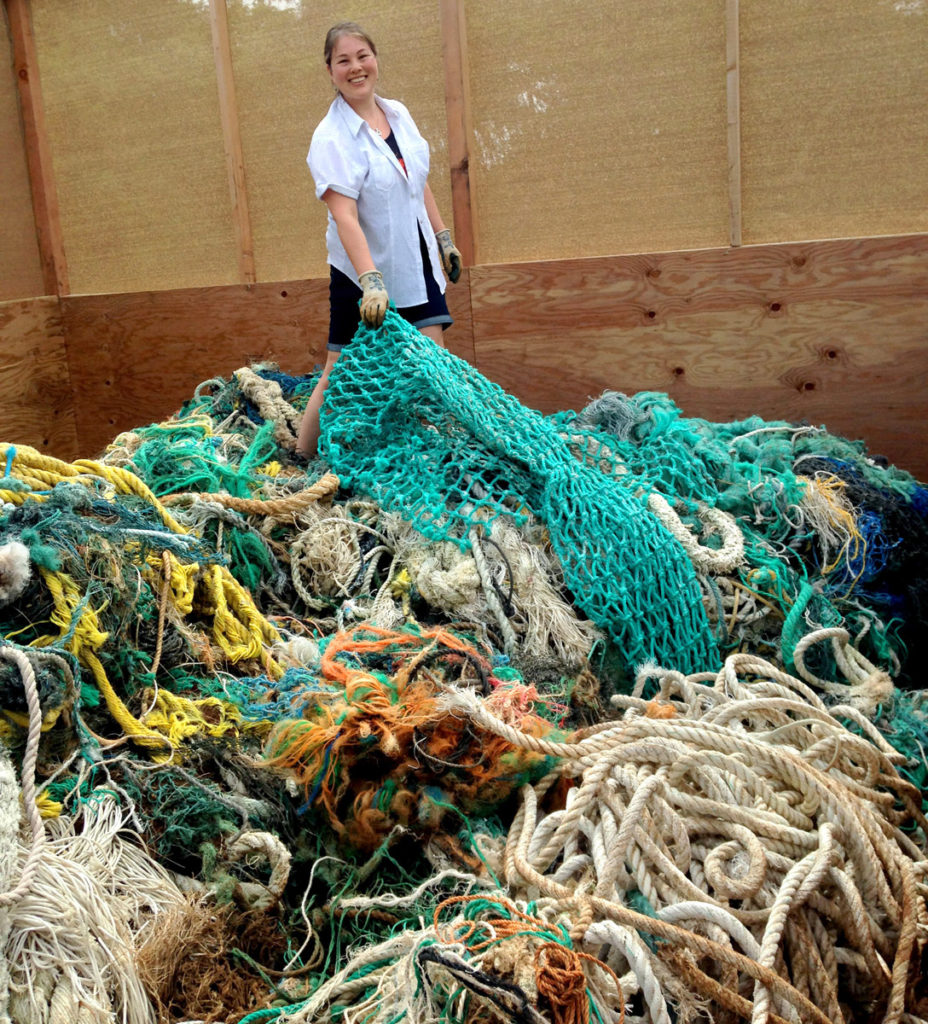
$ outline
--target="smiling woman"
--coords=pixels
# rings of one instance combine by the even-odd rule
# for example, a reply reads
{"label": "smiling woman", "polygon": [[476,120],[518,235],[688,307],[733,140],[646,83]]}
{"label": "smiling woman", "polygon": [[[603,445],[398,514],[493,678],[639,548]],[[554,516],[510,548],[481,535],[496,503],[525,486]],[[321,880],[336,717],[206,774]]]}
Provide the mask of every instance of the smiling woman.
{"label": "smiling woman", "polygon": [[319,412],[332,367],[363,321],[370,326],[379,327],[392,299],[400,315],[443,347],[442,334],[452,322],[445,299],[445,273],[455,283],[463,265],[428,184],[429,148],[403,103],[376,95],[379,72],[376,44],[359,25],[345,21],[328,30],[324,50],[326,66],[337,95],[328,112],[315,131],[307,159],[316,187],[316,196],[328,205],[326,242],[330,275],[330,322],[326,365],[307,405],[298,440],[298,451],[305,457],[314,456],[319,436]]}

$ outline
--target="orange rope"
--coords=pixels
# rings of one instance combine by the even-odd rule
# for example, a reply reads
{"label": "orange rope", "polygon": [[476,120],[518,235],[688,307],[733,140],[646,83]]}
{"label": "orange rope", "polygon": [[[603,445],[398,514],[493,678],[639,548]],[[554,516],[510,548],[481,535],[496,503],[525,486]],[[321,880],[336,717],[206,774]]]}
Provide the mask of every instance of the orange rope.
{"label": "orange rope", "polygon": [[[618,978],[609,966],[592,955],[576,951],[555,941],[547,940],[535,952],[536,986],[539,994],[550,1005],[552,1024],[590,1024],[590,1007],[584,963],[588,963],[603,970],[613,979],[620,1003],[620,1024],[624,1021],[625,1011],[623,992]],[[477,952],[495,943],[523,935],[547,936],[556,929],[548,922],[523,912],[505,898],[497,897],[493,901],[510,912],[511,918],[490,918],[480,921],[458,921],[442,926],[440,919],[443,912],[450,907],[483,899],[476,895],[453,896],[441,902],[434,911],[433,924],[439,941],[450,943],[467,943],[482,926],[492,930],[492,937],[469,945],[470,952]]]}

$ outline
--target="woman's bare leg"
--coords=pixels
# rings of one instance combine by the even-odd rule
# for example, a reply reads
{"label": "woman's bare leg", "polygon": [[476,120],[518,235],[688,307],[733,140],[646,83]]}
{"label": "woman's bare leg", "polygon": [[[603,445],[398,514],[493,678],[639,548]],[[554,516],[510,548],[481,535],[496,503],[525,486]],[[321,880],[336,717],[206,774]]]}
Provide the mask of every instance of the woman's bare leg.
{"label": "woman's bare leg", "polygon": [[440,325],[431,325],[420,329],[421,332],[434,341],[442,348],[446,348],[443,339],[443,327]]}
{"label": "woman's bare leg", "polygon": [[328,351],[326,361],[321,375],[311,394],[302,418],[297,443],[297,454],[306,459],[315,457],[320,433],[320,411],[331,370],[340,356],[340,352]]}

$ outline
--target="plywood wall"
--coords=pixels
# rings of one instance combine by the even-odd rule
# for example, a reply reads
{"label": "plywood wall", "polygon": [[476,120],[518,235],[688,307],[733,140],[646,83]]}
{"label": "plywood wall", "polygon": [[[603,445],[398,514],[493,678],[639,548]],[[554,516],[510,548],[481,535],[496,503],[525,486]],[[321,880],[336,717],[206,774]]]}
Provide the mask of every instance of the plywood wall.
{"label": "plywood wall", "polygon": [[[487,265],[470,269],[447,294],[455,325],[445,336],[449,348],[531,407],[547,412],[581,407],[604,390],[668,392],[688,415],[719,422],[759,415],[772,420],[807,421],[841,435],[864,440],[872,451],[928,481],[928,453],[921,428],[928,413],[928,235],[841,242],[820,242],[557,261]],[[95,399],[77,405],[77,429],[89,451],[99,450],[120,431],[167,416],[189,398],[200,382],[254,360],[274,360],[290,373],[308,372],[323,356],[326,319],[323,280],[130,295],[75,297],[62,300],[76,390]]]}
{"label": "plywood wall", "polygon": [[79,447],[75,422],[75,407],[66,352],[59,300],[54,297],[0,303],[0,337],[3,343],[0,365],[0,444],[25,444],[59,458],[71,459],[77,456]]}
{"label": "plywood wall", "polygon": [[758,414],[769,420],[803,421],[867,443],[870,449],[928,481],[928,449],[923,443],[928,387],[928,235],[749,247],[709,252],[672,253],[476,268],[471,276],[476,361],[480,371],[544,412],[581,407],[607,389],[631,393],[648,389],[668,393],[688,415],[724,422]]}
{"label": "plywood wall", "polygon": [[[327,279],[313,279],[272,285],[234,286],[101,296],[77,296],[61,299],[62,315],[71,350],[71,370],[75,393],[93,397],[93,401],[77,402],[74,416],[85,455],[101,451],[120,432],[168,417],[192,396],[199,384],[254,362],[273,362],[292,375],[308,373],[324,361],[328,326]],[[449,292],[449,307],[456,322],[448,337],[449,348],[462,358],[475,363],[467,271],[460,284]]]}
{"label": "plywood wall", "polygon": [[[42,295],[44,290],[42,272],[35,227],[23,133],[16,82],[14,75],[11,39],[8,31],[3,31],[0,41],[0,198],[2,213],[0,217],[0,301]],[[0,27],[6,24],[0,16]]]}

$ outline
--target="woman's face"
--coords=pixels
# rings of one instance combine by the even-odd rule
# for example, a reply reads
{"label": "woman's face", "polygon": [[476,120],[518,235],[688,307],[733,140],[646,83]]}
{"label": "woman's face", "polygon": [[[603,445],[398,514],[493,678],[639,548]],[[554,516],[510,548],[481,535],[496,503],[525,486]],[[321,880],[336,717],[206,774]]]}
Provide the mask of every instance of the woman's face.
{"label": "woman's face", "polygon": [[370,47],[363,39],[348,35],[343,35],[336,42],[333,48],[329,68],[329,73],[336,88],[347,100],[362,99],[372,94],[378,77],[378,66],[377,59]]}

